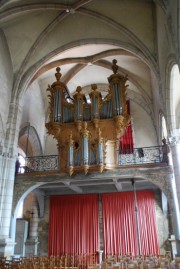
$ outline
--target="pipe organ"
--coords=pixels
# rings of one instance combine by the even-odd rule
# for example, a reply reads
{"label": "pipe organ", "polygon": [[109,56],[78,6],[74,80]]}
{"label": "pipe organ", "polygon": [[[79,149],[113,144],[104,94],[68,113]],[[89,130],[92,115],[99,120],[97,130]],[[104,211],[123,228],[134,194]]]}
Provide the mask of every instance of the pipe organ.
{"label": "pipe organ", "polygon": [[[48,92],[50,110],[49,121],[46,125],[48,134],[53,135],[57,142],[60,164],[59,164],[61,172],[67,172],[71,175],[75,172],[83,172],[86,174],[90,171],[97,171],[102,172],[105,168],[110,168],[106,162],[108,151],[108,142],[111,141],[114,148],[114,157],[116,154],[117,146],[117,142],[123,135],[132,117],[127,113],[126,100],[126,85],[127,77],[121,75],[117,73],[118,70],[117,61],[113,59],[112,71],[113,69],[113,74],[108,78],[109,88],[107,95],[103,98],[100,89],[99,91],[96,84],[91,85],[92,90],[89,95],[90,103],[87,102],[85,94],[80,86],[78,86],[75,93],[72,98],[68,97],[66,85],[61,80],[60,68],[57,66],[55,75],[56,80],[51,86],[49,85],[47,90]],[[116,156],[114,163],[111,168],[116,166]]]}

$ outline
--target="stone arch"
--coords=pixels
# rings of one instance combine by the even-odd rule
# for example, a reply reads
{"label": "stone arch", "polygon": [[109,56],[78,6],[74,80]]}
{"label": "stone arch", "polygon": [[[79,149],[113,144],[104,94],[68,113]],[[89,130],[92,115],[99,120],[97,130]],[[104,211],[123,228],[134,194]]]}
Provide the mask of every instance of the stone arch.
{"label": "stone arch", "polygon": [[[130,174],[129,179],[143,179],[147,181],[149,181],[158,187],[166,196],[169,203],[171,209],[173,206],[173,194],[172,185],[171,183],[173,179],[173,174],[170,168],[168,167],[161,167],[163,168],[140,169],[136,168],[136,169],[132,168]],[[35,177],[36,181],[34,181],[31,177],[25,178],[26,182],[26,184],[21,184],[22,178],[19,178],[18,182],[15,183],[14,194],[14,199],[13,204],[14,212],[17,212],[17,207],[19,207],[20,203],[31,191],[36,192],[37,196],[40,195],[40,198],[38,200],[39,205],[40,209],[43,201],[43,194],[39,192],[38,187],[45,185],[51,182],[52,183],[64,182],[64,180],[71,180],[71,177],[67,175],[66,176],[62,175],[58,175],[60,176],[55,178],[50,177],[50,178],[39,177]],[[121,174],[121,178],[127,177],[127,173],[122,171]],[[41,208],[40,210],[40,214],[42,213]],[[118,171],[117,169],[117,173],[119,174]]]}
{"label": "stone arch", "polygon": [[[13,207],[14,217],[16,218],[19,209],[21,204],[25,198],[26,198],[28,194],[36,189],[40,186],[45,184],[46,183],[41,183],[37,184],[29,183],[28,186],[24,187],[22,183],[21,186],[18,186],[18,189],[16,188],[14,196]],[[39,202],[39,200],[37,196],[37,198],[38,204]],[[40,208],[40,204],[39,203],[39,208]]]}
{"label": "stone arch", "polygon": [[[19,142],[24,135],[27,139],[27,143],[30,144],[30,145],[32,149],[30,151],[34,154],[29,154],[27,155],[41,156],[42,154],[42,148],[39,136],[35,128],[28,123],[25,123],[25,125],[21,127],[19,134]],[[27,145],[24,145],[24,142],[21,146],[25,153],[28,149],[28,147],[26,148]]]}
{"label": "stone arch", "polygon": [[[115,29],[124,35],[128,37],[133,45],[134,49],[135,49],[137,54],[141,54],[141,58],[146,62],[151,62],[152,66],[151,70],[157,71],[158,67],[155,59],[152,55],[152,54],[142,41],[131,31],[129,30],[121,24],[117,22],[116,22],[109,17],[105,15],[99,14],[98,12],[82,8],[82,4],[81,4],[76,7],[75,8],[76,12],[85,15],[83,16],[94,18],[105,25],[112,27],[112,29]],[[45,38],[54,28],[61,21],[69,15],[66,13],[62,12],[46,27],[35,41],[34,43],[29,50],[25,59],[21,66],[18,76],[18,80],[15,82],[15,86],[14,93],[19,89],[22,87],[17,87],[20,85],[20,81],[23,75],[23,70],[25,70],[27,66],[27,62],[29,61],[35,50],[37,50],[39,45]],[[31,7],[31,5],[27,7],[25,6],[21,6],[21,12],[26,10],[30,11],[30,10],[34,9],[33,4]],[[129,50],[130,45],[127,43],[121,42],[121,46]],[[44,9],[44,8],[48,9],[48,7],[46,4],[46,8],[43,4],[38,6],[38,9]],[[12,7],[11,12],[13,11],[13,13],[20,10],[13,9]],[[5,13],[1,15],[3,17],[8,15],[10,15]],[[54,49],[55,53],[57,54],[59,49]],[[77,42],[81,42],[82,45],[83,44],[83,43],[85,39]],[[93,44],[94,43],[98,42],[94,39],[93,40]],[[56,7],[52,7],[57,9],[57,5]],[[43,58],[40,62],[43,61],[44,64]],[[113,43],[117,42],[115,41],[115,39]],[[66,44],[65,47],[67,46]],[[52,57],[51,55],[50,58]]]}
{"label": "stone arch", "polygon": [[172,122],[174,125],[174,130],[179,128],[179,104],[180,100],[179,87],[180,82],[179,67],[176,63],[172,68],[171,70],[170,85],[170,94],[172,97],[171,99],[172,101],[170,105],[171,105],[171,112]]}
{"label": "stone arch", "polygon": [[169,136],[172,136],[175,128],[175,123],[173,122],[172,113],[173,98],[172,97],[171,79],[171,72],[173,68],[177,63],[174,55],[171,55],[169,58],[168,63],[166,69],[166,73],[165,90],[165,95],[163,99],[164,99],[164,111],[166,111],[166,115],[165,116],[167,125],[167,129]]}
{"label": "stone arch", "polygon": [[[42,69],[46,67],[46,62],[56,55],[61,52],[78,46],[92,44],[109,44],[113,45],[118,46],[123,50],[130,54],[135,55],[145,62],[145,64],[149,67],[156,78],[158,80],[159,77],[158,68],[152,56],[152,54],[150,58],[149,54],[141,50],[138,50],[136,46],[134,45],[126,44],[116,40],[108,39],[89,39],[85,40],[81,40],[73,42],[70,43],[51,52],[36,63],[27,70],[22,77],[18,88],[19,89],[17,93],[19,99],[23,94],[24,92],[38,72]],[[152,121],[154,127],[157,132],[156,125],[154,121],[154,113],[151,100],[149,100],[149,97],[145,94],[146,90],[145,92],[136,81],[132,78],[132,83],[135,83],[136,87],[138,87],[140,94],[139,92],[139,97],[143,100],[142,105],[143,103],[143,107],[149,115]],[[57,61],[51,63],[51,69],[55,64],[57,67]],[[81,61],[83,60],[87,62],[87,59],[80,59]],[[44,71],[45,73],[45,68]]]}
{"label": "stone arch", "polygon": [[145,52],[141,50],[137,49],[136,45],[131,45],[120,41],[109,39],[82,39],[84,40],[80,40],[72,42],[61,47],[51,52],[36,63],[32,66],[24,73],[18,86],[17,89],[14,89],[18,97],[22,96],[24,92],[29,85],[31,81],[36,74],[36,73],[42,66],[46,64],[46,62],[56,55],[62,52],[79,46],[91,44],[109,44],[117,46],[124,49],[124,50],[129,51],[134,54],[147,64],[147,65],[152,71],[157,79],[158,81],[159,77],[159,74],[157,65],[154,60],[154,58]]}
{"label": "stone arch", "polygon": [[[11,223],[11,228],[12,226],[11,232],[11,236],[15,241],[15,237],[16,221],[19,209],[21,205],[21,204],[28,195],[29,194],[35,189],[42,184],[37,184],[32,186],[31,187],[30,185],[28,189],[22,188],[19,192],[20,186],[17,192],[16,190],[14,194],[13,213]],[[40,208],[41,208],[41,204],[39,202],[40,200],[38,198],[36,193],[35,193],[37,200],[37,205],[39,208],[39,215],[42,216]],[[34,215],[34,213],[38,214],[37,212],[37,208],[33,207],[32,209],[33,213]],[[23,186],[23,184],[20,185]]]}

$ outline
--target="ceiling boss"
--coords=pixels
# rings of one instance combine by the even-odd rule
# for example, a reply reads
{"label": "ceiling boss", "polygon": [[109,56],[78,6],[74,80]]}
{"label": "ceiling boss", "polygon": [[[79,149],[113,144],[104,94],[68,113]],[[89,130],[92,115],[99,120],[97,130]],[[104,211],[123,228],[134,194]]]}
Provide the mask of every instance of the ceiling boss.
{"label": "ceiling boss", "polygon": [[87,103],[86,97],[80,86],[77,87],[76,92],[73,96],[73,98],[68,97],[66,85],[61,80],[61,75],[59,66],[56,69],[56,81],[46,90],[50,92],[48,96],[50,109],[49,122],[45,124],[49,135],[53,135],[57,142],[58,152],[61,160],[60,169],[63,172],[67,172],[71,175],[75,172],[83,172],[86,174],[90,171],[97,171],[102,172],[105,168],[109,169],[106,163],[108,148],[108,141],[111,141],[113,145],[113,152],[111,147],[111,153],[114,157],[114,164],[110,168],[114,168],[116,164],[117,141],[122,137],[131,120],[131,115],[127,114],[126,99],[126,85],[127,77],[117,73],[118,70],[117,61],[113,59],[112,71],[113,69],[113,74],[108,78],[109,86],[108,94],[103,98],[96,84],[91,85],[92,90],[89,95],[90,103]]}

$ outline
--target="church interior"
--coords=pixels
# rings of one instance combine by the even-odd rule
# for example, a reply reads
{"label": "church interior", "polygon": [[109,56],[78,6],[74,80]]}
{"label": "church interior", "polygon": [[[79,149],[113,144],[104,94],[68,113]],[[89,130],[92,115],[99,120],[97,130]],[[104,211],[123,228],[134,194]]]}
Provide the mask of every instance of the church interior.
{"label": "church interior", "polygon": [[180,268],[180,79],[180,0],[10,0],[0,0],[0,184],[0,268],[35,269],[116,269]]}

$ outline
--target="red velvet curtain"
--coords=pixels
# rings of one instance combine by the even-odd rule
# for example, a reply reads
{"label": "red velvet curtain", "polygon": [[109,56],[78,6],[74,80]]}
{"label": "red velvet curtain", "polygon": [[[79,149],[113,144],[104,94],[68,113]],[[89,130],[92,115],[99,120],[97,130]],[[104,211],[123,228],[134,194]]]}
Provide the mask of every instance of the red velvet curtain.
{"label": "red velvet curtain", "polygon": [[99,233],[98,200],[98,195],[90,194],[85,195],[78,195],[56,196],[52,196],[50,199],[50,213],[49,236],[49,255],[72,254],[92,254],[96,252],[99,248]]}
{"label": "red velvet curtain", "polygon": [[[125,193],[119,193],[103,194],[102,197],[103,228],[104,240],[104,250],[105,258],[107,254],[124,254],[131,253],[135,255],[139,254],[138,242],[137,227],[134,198],[134,192],[127,192]],[[151,191],[143,191],[141,192],[137,192],[138,216],[139,220],[140,242],[141,248],[141,254],[146,255],[152,253],[159,254],[159,247],[158,243],[156,225],[155,216],[155,212],[154,193]]]}
{"label": "red velvet curtain", "polygon": [[[132,126],[130,122],[130,125],[127,127],[126,132],[122,137],[119,144],[119,150],[120,154],[128,154],[133,153],[133,141],[132,130]],[[130,113],[130,104],[129,99],[127,102],[126,100],[127,112],[129,115]]]}
{"label": "red velvet curtain", "polygon": [[137,192],[138,214],[140,235],[141,251],[144,254],[148,254],[152,253],[159,254],[159,246],[157,234],[156,218],[155,213],[155,207],[154,192],[152,191],[140,191],[142,192]]}

